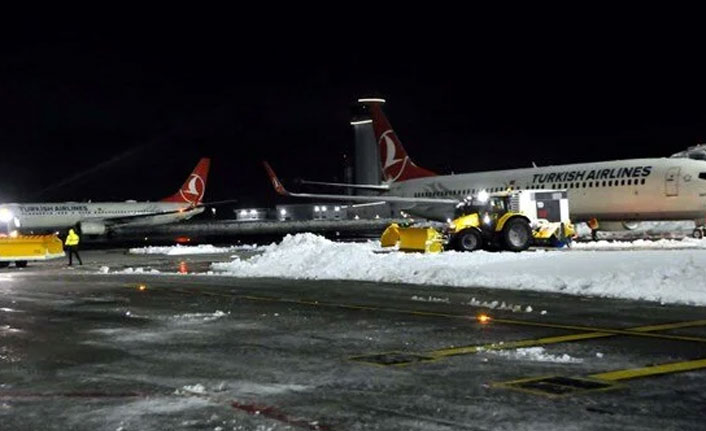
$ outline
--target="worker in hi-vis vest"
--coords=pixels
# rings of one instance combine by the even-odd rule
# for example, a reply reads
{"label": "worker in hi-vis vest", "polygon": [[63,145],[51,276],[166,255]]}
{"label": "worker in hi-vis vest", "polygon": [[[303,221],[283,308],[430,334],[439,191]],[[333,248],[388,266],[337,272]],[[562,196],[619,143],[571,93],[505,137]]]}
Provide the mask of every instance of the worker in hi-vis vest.
{"label": "worker in hi-vis vest", "polygon": [[78,253],[78,247],[80,240],[80,238],[73,228],[68,230],[69,231],[67,236],[65,240],[65,248],[68,252],[69,261],[68,265],[72,267],[72,258],[75,253],[77,260],[81,266],[82,264],[81,258]]}

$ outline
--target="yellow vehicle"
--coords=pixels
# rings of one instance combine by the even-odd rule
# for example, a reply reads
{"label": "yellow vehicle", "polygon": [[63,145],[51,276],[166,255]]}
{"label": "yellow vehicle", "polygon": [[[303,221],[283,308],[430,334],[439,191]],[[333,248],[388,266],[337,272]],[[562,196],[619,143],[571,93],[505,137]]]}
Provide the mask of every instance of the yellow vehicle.
{"label": "yellow vehicle", "polygon": [[[482,192],[458,205],[455,219],[449,223],[443,234],[443,248],[461,251],[473,251],[479,249],[521,251],[528,249],[532,245],[559,246],[569,244],[575,232],[569,218],[569,209],[566,191],[558,190],[522,190],[490,194]],[[437,252],[443,249],[439,245],[441,234],[432,228],[413,227],[406,228],[395,225],[389,227],[381,238],[381,246],[399,245],[400,250],[411,251]]]}
{"label": "yellow vehicle", "polygon": [[0,237],[0,268],[4,268],[9,266],[11,262],[14,262],[16,267],[21,268],[26,267],[29,261],[35,261],[48,260],[65,256],[61,239],[56,235],[4,235]]}
{"label": "yellow vehicle", "polygon": [[460,251],[472,251],[480,248],[519,251],[527,250],[531,245],[547,245],[556,246],[568,243],[574,235],[574,229],[569,219],[568,202],[565,190],[522,190],[490,194],[482,193],[463,202],[457,209],[457,218],[450,223],[448,234],[449,238],[448,247]]}

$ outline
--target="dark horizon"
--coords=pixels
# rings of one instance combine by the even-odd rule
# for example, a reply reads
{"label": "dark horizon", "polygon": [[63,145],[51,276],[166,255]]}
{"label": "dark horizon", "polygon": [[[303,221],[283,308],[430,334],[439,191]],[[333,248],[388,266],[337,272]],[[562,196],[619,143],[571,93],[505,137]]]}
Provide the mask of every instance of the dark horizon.
{"label": "dark horizon", "polygon": [[[277,201],[260,164],[267,158],[286,181],[296,177],[323,180],[342,180],[342,155],[352,153],[353,135],[349,122],[358,97],[377,96],[386,98],[385,112],[415,163],[440,173],[466,172],[541,165],[666,156],[706,140],[706,93],[695,52],[682,45],[655,45],[649,40],[631,41],[585,38],[558,40],[523,38],[461,40],[457,45],[442,42],[445,37],[431,38],[423,45],[390,41],[367,48],[359,44],[312,45],[296,40],[242,42],[242,35],[201,30],[190,35],[156,31],[114,35],[65,32],[50,37],[20,38],[6,45],[0,63],[0,140],[4,152],[0,162],[0,201],[123,200],[157,200],[174,192],[202,155],[212,157],[213,163],[206,194],[206,200],[237,198],[245,205],[270,205]],[[80,178],[60,188],[55,185],[75,176]]]}

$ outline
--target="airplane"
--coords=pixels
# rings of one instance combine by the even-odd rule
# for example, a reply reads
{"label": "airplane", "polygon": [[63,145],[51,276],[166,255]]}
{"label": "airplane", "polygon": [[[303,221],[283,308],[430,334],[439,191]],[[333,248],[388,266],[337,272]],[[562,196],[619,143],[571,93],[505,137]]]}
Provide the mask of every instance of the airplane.
{"label": "airplane", "polygon": [[115,227],[156,225],[172,223],[188,219],[204,211],[203,199],[210,165],[210,158],[202,158],[181,187],[176,193],[157,202],[137,202],[133,201],[119,202],[84,203],[76,202],[46,203],[16,203],[0,205],[0,227],[8,227],[8,231],[13,231],[34,233],[55,231],[78,226],[83,235],[102,235],[108,233]]}
{"label": "airplane", "polygon": [[646,158],[524,168],[449,175],[440,175],[414,164],[381,109],[384,99],[359,99],[369,109],[375,136],[378,144],[384,180],[384,184],[349,184],[317,182],[321,185],[382,191],[378,196],[361,196],[303,193],[291,193],[284,188],[268,164],[266,169],[277,192],[283,195],[316,199],[324,199],[360,202],[388,202],[398,209],[423,218],[445,221],[453,218],[454,208],[466,198],[482,191],[491,192],[526,189],[533,190],[566,190],[571,207],[572,221],[586,222],[594,236],[600,230],[631,230],[638,227],[640,221],[679,220],[694,220],[696,225],[693,235],[698,238],[704,237],[706,218],[706,145],[697,146],[668,158]]}

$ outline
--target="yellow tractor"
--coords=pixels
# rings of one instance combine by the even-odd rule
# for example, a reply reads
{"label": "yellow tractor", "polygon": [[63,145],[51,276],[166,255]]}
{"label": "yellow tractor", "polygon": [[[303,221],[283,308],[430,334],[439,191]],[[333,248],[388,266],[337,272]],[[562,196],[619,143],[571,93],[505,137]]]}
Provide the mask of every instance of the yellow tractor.
{"label": "yellow tractor", "polygon": [[481,248],[498,250],[521,251],[528,249],[532,245],[543,245],[558,246],[569,243],[575,232],[569,218],[568,201],[565,191],[541,190],[522,190],[488,194],[482,192],[475,196],[465,200],[457,208],[457,218],[450,223],[448,231],[448,247],[460,251],[471,251]]}
{"label": "yellow tractor", "polygon": [[534,245],[560,246],[569,244],[575,232],[569,218],[569,209],[566,191],[558,190],[522,190],[490,194],[482,192],[461,202],[456,209],[455,219],[450,222],[442,234],[430,227],[414,227],[406,228],[397,226],[388,228],[381,239],[381,246],[399,245],[401,251],[415,251],[434,252],[449,249],[460,251],[473,251],[478,249],[518,251],[523,251]]}

